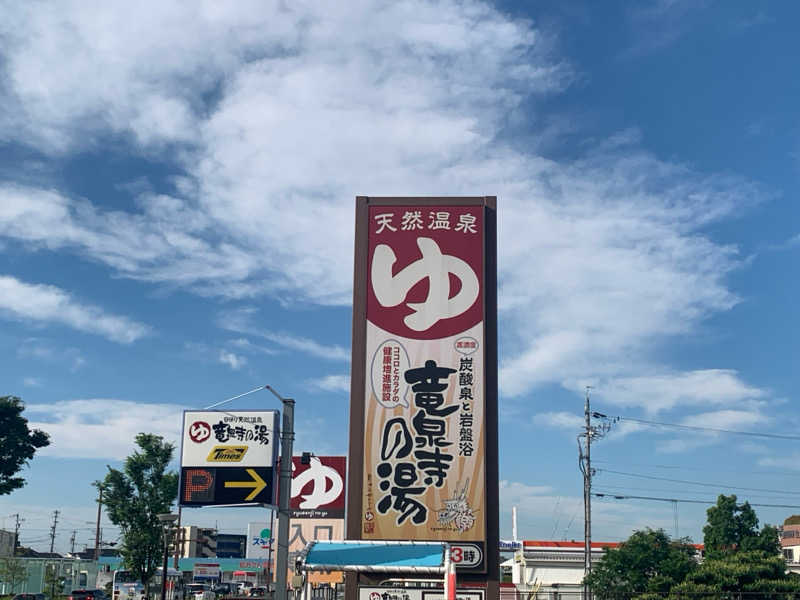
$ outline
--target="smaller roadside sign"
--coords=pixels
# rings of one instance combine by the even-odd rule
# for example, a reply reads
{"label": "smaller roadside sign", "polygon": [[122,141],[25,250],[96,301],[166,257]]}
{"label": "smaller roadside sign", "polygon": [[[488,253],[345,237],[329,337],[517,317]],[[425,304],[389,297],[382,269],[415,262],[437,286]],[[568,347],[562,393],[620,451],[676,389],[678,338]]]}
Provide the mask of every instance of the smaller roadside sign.
{"label": "smaller roadside sign", "polygon": [[307,464],[303,464],[300,456],[293,457],[290,508],[292,518],[343,518],[345,509],[345,486],[347,457],[343,456],[321,456],[311,455]]}
{"label": "smaller roadside sign", "polygon": [[180,505],[186,506],[232,505],[236,504],[255,503],[273,505],[275,495],[275,472],[272,467],[252,468],[231,467],[213,468],[183,467],[181,471],[181,488]]}
{"label": "smaller roadside sign", "polygon": [[482,544],[472,543],[450,543],[450,557],[457,570],[477,569],[481,567],[483,563],[483,555]]}
{"label": "smaller roadside sign", "polygon": [[499,542],[499,550],[502,552],[511,552],[516,551],[522,549],[523,544],[519,541],[505,540],[500,539]]}
{"label": "smaller roadside sign", "polygon": [[185,411],[181,452],[181,477],[179,502],[181,506],[205,506],[247,504],[254,503],[268,505],[276,505],[278,440],[279,436],[279,412],[271,410],[243,410],[239,411]]}
{"label": "smaller roadside sign", "polygon": [[195,563],[192,570],[193,572],[193,579],[197,581],[202,580],[219,580],[221,576],[220,563]]}
{"label": "smaller roadside sign", "polygon": [[278,412],[271,410],[243,410],[241,411],[185,411],[184,416],[181,458],[181,467],[216,467],[228,465],[246,467],[274,466],[277,458],[279,435]]}
{"label": "smaller roadside sign", "polygon": [[[445,600],[444,591],[440,589],[406,587],[360,586],[358,600]],[[460,587],[456,589],[456,600],[485,600],[485,590],[478,588]]]}

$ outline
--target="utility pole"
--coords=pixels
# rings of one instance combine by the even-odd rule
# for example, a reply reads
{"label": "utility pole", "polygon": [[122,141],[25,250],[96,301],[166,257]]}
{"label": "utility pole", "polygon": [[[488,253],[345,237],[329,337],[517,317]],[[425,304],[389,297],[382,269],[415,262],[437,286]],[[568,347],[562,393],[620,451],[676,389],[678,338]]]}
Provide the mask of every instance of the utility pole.
{"label": "utility pole", "polygon": [[77,531],[73,529],[72,534],[70,540],[71,553],[74,554],[75,550],[75,544]]}
{"label": "utility pole", "polygon": [[175,548],[173,566],[175,570],[179,570],[179,564],[180,558],[183,554],[184,530],[181,524],[182,516],[182,508],[179,504],[177,514]]}
{"label": "utility pole", "polygon": [[98,481],[97,485],[98,491],[98,498],[97,500],[98,504],[96,526],[95,546],[94,559],[96,561],[98,561],[100,556],[100,525],[101,517],[102,501],[103,487]]}
{"label": "utility pole", "polygon": [[[592,433],[591,422],[589,386],[587,386],[585,400],[585,430],[578,438],[579,456],[579,464],[583,477],[584,515],[584,577],[588,576],[591,572],[591,479],[592,475],[591,462],[591,443]],[[590,590],[588,584],[584,583],[584,600],[590,600]],[[585,446],[581,445],[581,437],[585,437]]]}
{"label": "utility pole", "polygon": [[15,519],[14,544],[12,556],[16,556],[18,545],[19,547],[19,532],[21,523],[24,522],[24,519],[21,519],[19,513],[14,515]]}
{"label": "utility pole", "polygon": [[50,547],[50,553],[53,553],[54,549],[54,544],[56,533],[57,522],[58,522],[59,511],[55,509],[53,517],[53,523],[51,527],[50,540],[51,538]]}
{"label": "utility pole", "polygon": [[[591,466],[591,444],[593,440],[598,440],[605,436],[610,430],[612,424],[617,419],[610,419],[604,414],[597,412],[592,412],[590,408],[590,392],[591,386],[587,386],[586,390],[584,414],[585,420],[584,431],[578,435],[579,461],[579,467],[583,475],[584,491],[584,517],[585,521],[584,536],[584,573],[587,577],[592,571],[591,544],[591,492],[592,478],[596,472]],[[591,600],[591,591],[588,585],[584,584],[584,600]],[[591,418],[602,419],[602,423],[596,426],[592,425]],[[584,438],[584,444],[580,439]]]}
{"label": "utility pole", "polygon": [[289,529],[290,509],[289,505],[291,493],[292,461],[294,434],[294,399],[281,397],[274,389],[268,386],[264,386],[282,401],[283,407],[283,420],[281,432],[281,454],[279,488],[278,532],[277,540],[278,544],[277,551],[275,573],[276,583],[275,600],[288,600],[287,581],[289,545]]}

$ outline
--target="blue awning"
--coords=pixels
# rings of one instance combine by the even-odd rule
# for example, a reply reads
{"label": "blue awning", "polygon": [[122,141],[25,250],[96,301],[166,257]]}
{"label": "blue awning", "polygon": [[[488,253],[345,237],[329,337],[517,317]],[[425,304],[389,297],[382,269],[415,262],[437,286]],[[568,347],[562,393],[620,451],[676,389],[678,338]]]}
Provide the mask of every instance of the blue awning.
{"label": "blue awning", "polygon": [[431,574],[444,574],[444,559],[448,545],[442,542],[348,541],[311,541],[303,552],[298,565],[300,570],[311,571],[392,572],[413,572]]}

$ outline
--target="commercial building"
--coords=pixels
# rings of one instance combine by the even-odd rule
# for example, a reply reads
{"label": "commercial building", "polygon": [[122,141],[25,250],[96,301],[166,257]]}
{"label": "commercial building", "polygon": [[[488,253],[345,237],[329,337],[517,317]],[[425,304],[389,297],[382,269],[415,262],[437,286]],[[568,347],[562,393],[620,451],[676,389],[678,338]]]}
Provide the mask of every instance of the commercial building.
{"label": "commercial building", "polygon": [[15,536],[13,532],[2,530],[0,530],[0,557],[13,556],[14,552],[14,548]]}
{"label": "commercial building", "polygon": [[247,540],[247,536],[242,534],[234,534],[216,533],[216,556],[219,558],[245,558]]}
{"label": "commercial building", "polygon": [[[17,557],[24,570],[24,575],[14,582],[8,581],[0,582],[0,595],[23,593],[53,592],[57,595],[68,593],[74,589],[90,587],[94,587],[97,580],[99,564],[95,562],[55,556],[47,558]],[[45,590],[45,583],[48,578],[48,573],[55,575],[63,581],[62,585],[53,590]]]}
{"label": "commercial building", "polygon": [[[514,553],[514,557],[502,563],[501,567],[506,574],[510,571],[511,581],[518,590],[536,594],[540,598],[548,597],[552,600],[568,600],[580,598],[583,590],[584,566],[584,541],[552,541],[528,540],[521,542],[522,548]],[[592,563],[599,563],[606,548],[619,548],[620,542],[592,542],[591,547]],[[698,559],[702,558],[703,546],[695,543]]]}
{"label": "commercial building", "polygon": [[800,515],[793,515],[785,520],[783,525],[779,530],[779,536],[782,552],[787,565],[787,569],[791,572],[800,573]]}
{"label": "commercial building", "polygon": [[[511,578],[517,589],[545,594],[550,592],[554,599],[560,596],[580,595],[582,591],[582,582],[584,575],[584,541],[553,541],[527,540],[522,542],[522,548],[514,553],[514,558],[506,561],[501,566],[506,570],[511,569]],[[591,542],[592,561],[596,562],[601,559],[605,548],[616,548],[620,544],[613,542]]]}
{"label": "commercial building", "polygon": [[203,528],[195,526],[182,526],[178,533],[178,542],[179,554],[181,557],[188,558],[198,557],[203,558],[212,558],[217,556],[217,533],[215,529],[211,528]]}

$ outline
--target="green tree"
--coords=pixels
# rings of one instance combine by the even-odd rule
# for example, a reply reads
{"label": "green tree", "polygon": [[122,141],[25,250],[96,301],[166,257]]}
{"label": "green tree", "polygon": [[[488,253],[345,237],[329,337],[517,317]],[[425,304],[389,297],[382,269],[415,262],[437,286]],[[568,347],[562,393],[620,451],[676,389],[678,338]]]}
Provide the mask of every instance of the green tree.
{"label": "green tree", "polygon": [[685,540],[672,541],[663,529],[653,530],[649,528],[643,531],[636,531],[616,549],[612,548],[606,549],[603,557],[585,580],[598,600],[605,600],[636,596],[647,593],[660,594],[668,593],[673,586],[683,581],[685,577],[698,566],[695,557],[696,549]]}
{"label": "green tree", "polygon": [[49,445],[49,437],[47,433],[35,429],[31,431],[28,427],[28,421],[22,415],[24,405],[20,398],[13,396],[2,396],[0,400],[0,447],[2,451],[0,455],[0,495],[5,495],[25,485],[25,479],[16,476],[22,467],[33,457],[36,450]]}
{"label": "green tree", "polygon": [[54,600],[62,594],[66,577],[60,573],[58,563],[46,564],[44,576],[44,593],[52,600]]}
{"label": "green tree", "polygon": [[726,597],[756,597],[760,600],[784,599],[800,593],[800,578],[786,572],[786,566],[782,556],[757,550],[743,551],[722,554],[707,559],[682,582],[671,589],[670,598],[690,598],[694,600],[715,600]]}
{"label": "green tree", "polygon": [[707,525],[703,528],[706,557],[711,558],[740,551],[761,551],[768,555],[775,555],[780,554],[780,544],[776,528],[766,524],[760,531],[758,528],[759,522],[755,512],[747,501],[737,505],[737,497],[733,495],[728,496],[720,495],[715,506],[710,507],[707,511]]}
{"label": "green tree", "polygon": [[111,468],[103,481],[95,484],[102,486],[104,502],[110,520],[121,528],[121,552],[124,563],[147,588],[149,593],[149,583],[161,563],[164,545],[163,529],[156,515],[169,512],[177,496],[178,476],[176,472],[168,472],[167,468],[173,456],[174,445],[166,442],[159,435],[139,433],[134,440],[139,449],[126,458],[122,471]]}
{"label": "green tree", "polygon": [[13,594],[17,585],[26,580],[28,573],[27,568],[23,560],[17,558],[9,557],[0,559],[0,581],[9,584],[9,591]]}

